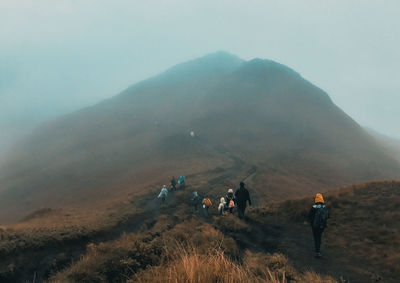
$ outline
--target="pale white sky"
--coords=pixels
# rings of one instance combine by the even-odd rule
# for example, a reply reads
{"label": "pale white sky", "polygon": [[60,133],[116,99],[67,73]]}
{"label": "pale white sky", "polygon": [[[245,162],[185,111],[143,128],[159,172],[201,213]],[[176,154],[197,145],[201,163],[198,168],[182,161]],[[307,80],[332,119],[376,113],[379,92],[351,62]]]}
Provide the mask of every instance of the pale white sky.
{"label": "pale white sky", "polygon": [[0,0],[0,140],[11,140],[20,126],[22,132],[41,121],[78,109],[114,95],[133,83],[154,75],[177,63],[220,50],[225,50],[246,59],[257,57],[271,59],[290,66],[316,85],[327,91],[335,103],[362,125],[367,126],[385,134],[400,138],[400,75],[400,2],[394,0],[344,1],[277,1],[256,0],[236,1],[203,0],[199,1],[177,0],[160,1],[48,0]]}

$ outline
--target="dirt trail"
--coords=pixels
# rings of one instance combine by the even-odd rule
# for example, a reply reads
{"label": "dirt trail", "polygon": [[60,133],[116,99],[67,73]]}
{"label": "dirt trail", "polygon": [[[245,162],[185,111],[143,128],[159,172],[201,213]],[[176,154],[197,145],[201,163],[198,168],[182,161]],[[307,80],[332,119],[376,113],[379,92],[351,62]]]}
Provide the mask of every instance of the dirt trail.
{"label": "dirt trail", "polygon": [[[242,250],[248,249],[254,252],[260,252],[267,253],[280,252],[287,256],[295,268],[304,271],[314,271],[321,274],[329,275],[343,282],[370,282],[371,278],[349,267],[354,265],[348,257],[345,251],[330,246],[323,242],[323,257],[319,259],[314,258],[312,233],[309,225],[300,225],[288,222],[281,222],[274,218],[268,219],[264,219],[262,224],[258,221],[247,218],[247,222],[251,225],[252,229],[251,233],[228,233],[228,235],[233,237]],[[223,149],[215,149],[220,153],[225,155],[233,161],[233,166],[229,168],[225,168],[218,176],[213,178],[207,182],[211,185],[220,184],[227,180],[235,180],[239,177],[241,181],[248,182],[257,175],[258,166],[246,164],[242,159]],[[247,186],[251,194],[253,205],[258,205],[256,191]],[[210,218],[204,217],[200,215],[203,220],[210,223]],[[328,229],[325,233],[330,233]]]}
{"label": "dirt trail", "polygon": [[[293,266],[300,271],[312,271],[324,275],[329,275],[343,282],[372,282],[371,277],[366,273],[361,273],[362,269],[355,270],[353,259],[349,258],[345,251],[329,245],[323,240],[322,248],[323,256],[321,259],[314,258],[314,251],[311,229],[308,225],[301,225],[288,222],[281,222],[277,219],[272,217],[270,219],[266,218],[260,222],[254,219],[246,218],[246,222],[251,226],[251,233],[227,233],[227,235],[233,237],[242,250],[248,249],[253,252],[272,253],[276,252],[281,253],[287,256]],[[328,229],[325,233],[330,233]]]}
{"label": "dirt trail", "polygon": [[[262,223],[256,220],[247,218],[247,222],[251,227],[251,233],[228,233],[228,235],[233,237],[241,250],[249,249],[254,252],[271,253],[277,252],[282,253],[287,256],[295,268],[302,271],[314,271],[320,274],[329,275],[343,282],[369,282],[372,280],[366,274],[362,274],[350,268],[352,259],[348,257],[345,251],[330,246],[323,242],[323,257],[319,259],[314,258],[313,247],[313,240],[311,230],[308,225],[300,225],[289,222],[282,222],[273,217],[269,219],[263,219]],[[211,185],[215,185],[223,183],[228,180],[235,180],[239,177],[241,181],[248,181],[256,176],[258,168],[254,165],[248,165],[240,158],[222,149],[217,149],[221,153],[233,160],[233,166],[229,167],[217,172],[218,176],[212,178],[207,182]],[[206,217],[203,212],[201,206],[199,210],[195,215],[208,223],[212,223],[212,217]],[[253,205],[257,205],[257,196],[254,191],[249,188],[252,195]],[[154,208],[150,203],[147,208]],[[328,229],[325,233],[330,233]]]}
{"label": "dirt trail", "polygon": [[[315,258],[314,255],[313,236],[309,225],[298,225],[290,223],[285,223],[282,230],[281,239],[279,244],[278,251],[286,255],[291,261],[294,267],[304,271],[311,270],[321,274],[329,275],[337,279],[340,279],[346,282],[367,282],[365,278],[360,281],[360,275],[356,275],[348,269],[348,265],[342,261],[348,257],[343,251],[337,250],[336,251],[330,247],[323,241],[322,247],[323,257],[319,259]],[[330,231],[324,231],[327,233]]]}

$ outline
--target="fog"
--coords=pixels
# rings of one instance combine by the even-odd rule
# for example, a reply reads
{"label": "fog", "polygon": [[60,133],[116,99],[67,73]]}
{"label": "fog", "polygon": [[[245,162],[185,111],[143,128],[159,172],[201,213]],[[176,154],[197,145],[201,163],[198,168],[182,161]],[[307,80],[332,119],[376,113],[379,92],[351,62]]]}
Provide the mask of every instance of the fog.
{"label": "fog", "polygon": [[220,50],[225,50],[247,60],[255,57],[268,58],[290,66],[304,77],[328,92],[335,103],[362,125],[390,136],[400,138],[398,122],[400,118],[399,72],[400,52],[400,6],[397,1],[285,1],[177,1],[113,1],[91,0],[81,1],[23,0],[2,0],[0,7],[0,156],[8,147],[41,122],[92,104],[112,96],[132,84],[156,74],[177,63]]}

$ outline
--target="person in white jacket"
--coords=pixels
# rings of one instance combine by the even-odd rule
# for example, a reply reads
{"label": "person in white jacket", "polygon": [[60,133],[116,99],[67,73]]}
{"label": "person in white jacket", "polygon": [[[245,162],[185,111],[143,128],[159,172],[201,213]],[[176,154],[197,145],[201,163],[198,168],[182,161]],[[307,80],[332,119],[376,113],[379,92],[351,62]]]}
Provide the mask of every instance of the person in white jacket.
{"label": "person in white jacket", "polygon": [[159,199],[161,199],[161,202],[164,203],[165,203],[166,197],[167,199],[168,191],[166,187],[166,185],[163,185],[162,189],[161,190],[159,195],[158,196]]}
{"label": "person in white jacket", "polygon": [[218,211],[220,215],[223,215],[225,210],[226,202],[224,197],[221,197],[219,206],[218,207]]}

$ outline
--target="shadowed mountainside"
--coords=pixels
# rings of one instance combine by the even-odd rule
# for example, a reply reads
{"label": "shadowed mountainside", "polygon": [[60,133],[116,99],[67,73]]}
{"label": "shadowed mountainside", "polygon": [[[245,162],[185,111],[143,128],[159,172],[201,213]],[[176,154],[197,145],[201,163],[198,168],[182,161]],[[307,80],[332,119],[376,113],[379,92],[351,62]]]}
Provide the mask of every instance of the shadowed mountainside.
{"label": "shadowed mountainside", "polygon": [[[89,108],[84,109],[43,125],[13,149],[0,172],[0,223],[10,222],[43,205],[56,206],[79,204],[86,201],[93,202],[123,194],[128,191],[145,192],[149,184],[165,182],[172,175],[201,175],[202,179],[209,180],[212,172],[221,172],[240,163],[236,170],[253,170],[246,182],[258,191],[259,198],[279,199],[303,195],[336,186],[374,179],[397,177],[400,173],[399,164],[393,159],[354,121],[335,105],[325,92],[302,78],[299,74],[287,67],[273,61],[257,59],[246,61],[222,51],[174,67],[159,75],[134,85],[118,95]],[[213,181],[223,184],[228,179],[236,183],[244,177],[233,172]],[[193,130],[195,137],[188,135]]]}

